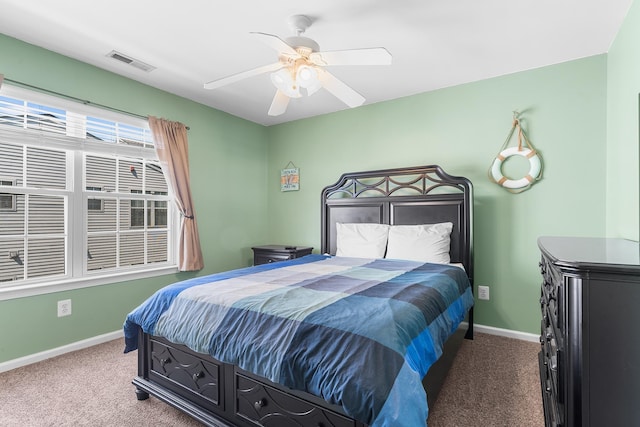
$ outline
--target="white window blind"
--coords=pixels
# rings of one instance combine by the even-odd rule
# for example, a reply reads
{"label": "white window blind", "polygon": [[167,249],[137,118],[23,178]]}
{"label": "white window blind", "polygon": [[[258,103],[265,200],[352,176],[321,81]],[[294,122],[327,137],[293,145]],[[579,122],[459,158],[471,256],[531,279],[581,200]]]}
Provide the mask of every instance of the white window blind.
{"label": "white window blind", "polygon": [[161,267],[175,266],[174,235],[177,213],[157,159],[147,122],[143,120],[4,85],[0,91],[0,221],[0,292],[13,287],[36,284],[41,287],[53,284],[155,270]]}

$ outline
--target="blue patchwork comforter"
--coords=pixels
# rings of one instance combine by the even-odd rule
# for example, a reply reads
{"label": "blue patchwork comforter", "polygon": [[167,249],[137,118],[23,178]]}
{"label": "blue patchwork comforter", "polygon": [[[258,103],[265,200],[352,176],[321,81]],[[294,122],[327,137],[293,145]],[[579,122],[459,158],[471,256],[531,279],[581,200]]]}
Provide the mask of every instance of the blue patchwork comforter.
{"label": "blue patchwork comforter", "polygon": [[367,259],[309,255],[298,259],[246,268],[183,281],[161,289],[127,316],[124,326],[126,352],[137,349],[138,324],[146,332],[189,347],[293,389],[305,391],[341,406],[348,415],[372,426],[425,426],[428,412],[426,397],[421,381],[429,368],[441,355],[444,342],[456,329],[473,303],[472,291],[464,270],[455,266],[386,259]]}

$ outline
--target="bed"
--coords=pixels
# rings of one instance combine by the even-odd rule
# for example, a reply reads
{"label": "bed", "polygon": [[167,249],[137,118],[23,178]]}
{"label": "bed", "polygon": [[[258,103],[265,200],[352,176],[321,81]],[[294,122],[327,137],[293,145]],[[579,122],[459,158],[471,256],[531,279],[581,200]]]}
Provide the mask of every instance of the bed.
{"label": "bed", "polygon": [[[126,352],[138,349],[138,376],[133,379],[139,401],[151,395],[212,426],[353,426],[423,425],[463,339],[473,339],[473,310],[472,185],[468,179],[449,175],[436,165],[343,174],[335,184],[325,187],[321,195],[321,253],[192,279],[163,288],[129,314],[124,324]],[[433,261],[432,254],[411,257],[416,254],[405,234],[444,225],[448,239]],[[371,231],[388,237],[371,255],[368,236],[364,247],[360,238]]]}

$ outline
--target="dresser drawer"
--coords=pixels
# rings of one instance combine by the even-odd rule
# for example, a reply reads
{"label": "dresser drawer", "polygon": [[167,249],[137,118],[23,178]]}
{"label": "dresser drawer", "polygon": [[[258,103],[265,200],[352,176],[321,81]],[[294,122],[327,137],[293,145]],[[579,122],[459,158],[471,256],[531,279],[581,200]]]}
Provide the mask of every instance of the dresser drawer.
{"label": "dresser drawer", "polygon": [[198,358],[197,354],[185,347],[170,345],[151,339],[151,348],[150,374],[154,380],[163,383],[179,394],[196,400],[205,407],[212,405],[218,407],[222,405],[221,398],[221,367],[216,363],[204,361]]}
{"label": "dresser drawer", "polygon": [[543,353],[543,350],[539,354],[539,366],[542,396],[545,420],[545,427],[561,427],[563,424],[561,417],[561,412],[557,402],[555,393],[553,387],[549,369],[548,362]]}
{"label": "dresser drawer", "polygon": [[320,408],[309,402],[291,395],[286,394],[272,387],[240,374],[236,372],[236,414],[260,426],[271,427],[283,427],[307,425],[330,427],[355,427],[355,422],[339,414]]}
{"label": "dresser drawer", "polygon": [[546,306],[549,315],[550,321],[553,325],[560,333],[559,335],[563,335],[565,328],[562,310],[564,297],[563,294],[563,275],[543,256],[539,264],[543,278],[541,304]]}
{"label": "dresser drawer", "polygon": [[545,283],[550,285],[555,284],[561,283],[562,279],[562,273],[556,269],[553,265],[546,257],[542,256],[539,265],[542,276]]}

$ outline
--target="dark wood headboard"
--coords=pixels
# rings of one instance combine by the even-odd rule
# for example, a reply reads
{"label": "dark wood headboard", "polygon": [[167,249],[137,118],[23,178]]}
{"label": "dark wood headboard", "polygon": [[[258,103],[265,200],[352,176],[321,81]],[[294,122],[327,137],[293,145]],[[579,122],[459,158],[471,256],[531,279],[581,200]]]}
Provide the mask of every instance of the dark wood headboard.
{"label": "dark wood headboard", "polygon": [[335,184],[325,187],[322,192],[321,233],[321,252],[336,255],[336,223],[381,223],[395,225],[431,224],[442,222],[452,222],[454,226],[451,236],[451,246],[450,250],[451,262],[462,263],[470,278],[473,279],[473,246],[472,217],[473,203],[472,184],[467,178],[452,176],[443,171],[438,165],[349,173],[343,174]]}

